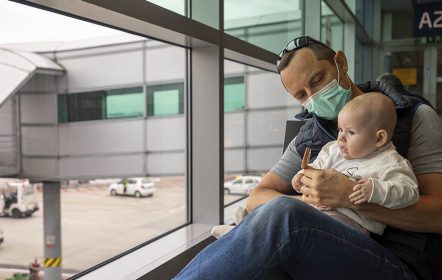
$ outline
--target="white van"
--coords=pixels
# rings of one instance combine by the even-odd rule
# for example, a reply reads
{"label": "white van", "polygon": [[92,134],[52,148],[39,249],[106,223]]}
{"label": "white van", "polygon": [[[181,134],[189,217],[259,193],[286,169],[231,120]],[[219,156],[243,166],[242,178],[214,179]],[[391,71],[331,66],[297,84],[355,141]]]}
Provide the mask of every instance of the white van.
{"label": "white van", "polygon": [[0,216],[11,216],[16,218],[27,217],[31,216],[33,213],[39,209],[36,194],[36,190],[35,186],[26,182],[9,182],[2,186],[0,186]]}

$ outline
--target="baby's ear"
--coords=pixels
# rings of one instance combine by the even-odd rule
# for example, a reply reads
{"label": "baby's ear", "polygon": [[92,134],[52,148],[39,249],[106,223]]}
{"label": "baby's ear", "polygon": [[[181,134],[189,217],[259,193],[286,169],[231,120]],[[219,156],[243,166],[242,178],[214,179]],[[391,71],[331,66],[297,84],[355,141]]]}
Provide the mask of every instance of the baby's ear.
{"label": "baby's ear", "polygon": [[381,129],[376,132],[376,147],[380,148],[380,147],[384,146],[387,142],[388,135],[386,130],[385,129]]}

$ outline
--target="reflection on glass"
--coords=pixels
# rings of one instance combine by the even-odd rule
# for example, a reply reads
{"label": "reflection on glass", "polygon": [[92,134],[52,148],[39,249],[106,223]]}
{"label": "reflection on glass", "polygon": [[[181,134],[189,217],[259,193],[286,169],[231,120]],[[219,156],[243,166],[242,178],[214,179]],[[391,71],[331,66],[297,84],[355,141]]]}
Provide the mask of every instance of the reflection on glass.
{"label": "reflection on glass", "polygon": [[321,1],[321,41],[325,43],[335,50],[343,50],[344,27],[343,23],[339,18],[329,7],[324,1]]}
{"label": "reflection on glass", "polygon": [[224,81],[224,112],[230,112],[234,111],[243,110],[245,105],[245,92],[244,77],[236,77],[232,78],[226,78]]}
{"label": "reflection on glass", "polygon": [[186,8],[186,7],[188,0],[150,0],[147,2],[150,2],[157,5],[170,10],[174,12],[182,15],[185,16],[187,15]]}
{"label": "reflection on glass", "polygon": [[172,83],[170,84],[164,84],[149,86],[147,88],[147,97],[148,103],[147,112],[148,116],[155,116],[168,115],[183,114],[184,110],[184,83]]}
{"label": "reflection on glass", "polygon": [[[394,52],[385,57],[385,61],[386,63],[385,68],[387,71],[397,75],[403,84],[405,89],[410,92],[422,96],[423,92],[424,76],[424,55],[423,51],[414,51],[410,52]],[[407,76],[403,75],[408,73],[408,77],[412,77],[412,79],[406,79]],[[442,59],[438,59],[438,62],[442,62]]]}
{"label": "reflection on glass", "polygon": [[[367,7],[373,9],[373,5],[371,1],[357,0],[345,0],[345,2],[361,24],[365,27],[368,32],[367,27],[369,27],[370,26],[365,26],[365,16],[366,14],[372,12],[366,10],[365,3]],[[369,32],[368,33],[371,35],[371,33]],[[411,1],[410,4],[411,6]]]}
{"label": "reflection on glass", "polygon": [[268,50],[275,53],[279,53],[282,48],[291,40],[296,37],[301,35],[301,12],[299,0],[279,0],[269,1],[261,0],[252,2],[247,1],[224,0],[224,24],[225,32],[229,34]]}
{"label": "reflection on glass", "polygon": [[[245,197],[258,185],[265,173],[269,171],[281,156],[283,147],[286,120],[293,117],[300,110],[300,106],[287,94],[277,74],[258,69],[234,62],[225,60],[224,67],[225,74],[224,100],[225,98],[224,127],[224,204],[228,205]],[[225,212],[228,216],[232,214]],[[231,217],[226,216],[226,220]]]}
{"label": "reflection on glass", "polygon": [[[1,263],[13,268],[27,266],[35,259],[42,265],[46,246],[43,235],[43,209],[51,209],[51,204],[43,206],[44,182],[49,178],[60,183],[62,270],[74,274],[112,258],[188,222],[187,212],[186,155],[186,117],[184,113],[186,73],[186,49],[119,32],[95,33],[96,41],[89,32],[86,41],[71,41],[65,37],[62,43],[50,44],[45,41],[45,34],[50,33],[53,39],[57,31],[60,38],[67,35],[63,30],[71,30],[70,23],[80,21],[71,19],[63,21],[64,16],[58,15],[60,30],[45,20],[45,15],[54,15],[40,10],[34,15],[33,8],[14,3],[14,10],[8,10],[3,0],[0,15],[8,19],[7,26],[15,27],[13,37],[2,36],[2,41],[10,44],[0,46],[14,52],[26,48],[28,56],[60,66],[65,71],[40,71],[23,82],[14,94],[0,106],[0,217],[5,213],[10,217],[0,220],[0,235],[5,234],[4,244],[0,245]],[[26,43],[14,44],[15,40],[22,43],[30,31],[29,26],[37,27],[42,38]],[[16,71],[13,58],[9,63],[10,71]],[[77,30],[86,25],[76,23]],[[171,65],[168,60],[173,61],[173,70],[166,65]],[[5,77],[0,77],[0,84],[4,84]],[[21,7],[26,17],[19,13]],[[102,38],[109,33],[114,35]],[[86,27],[95,26],[88,23]]]}
{"label": "reflection on glass", "polygon": [[136,88],[132,88],[111,90],[70,94],[66,94],[58,95],[58,116],[59,122],[70,122],[107,119],[134,117],[142,117],[144,113],[144,97],[141,86]]}

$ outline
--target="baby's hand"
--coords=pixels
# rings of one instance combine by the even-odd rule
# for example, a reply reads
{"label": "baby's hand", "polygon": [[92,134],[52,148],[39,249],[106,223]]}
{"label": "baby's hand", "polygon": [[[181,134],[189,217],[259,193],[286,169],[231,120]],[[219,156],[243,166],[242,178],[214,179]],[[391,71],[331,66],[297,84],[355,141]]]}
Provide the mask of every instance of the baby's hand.
{"label": "baby's hand", "polygon": [[370,180],[362,179],[358,181],[358,184],[354,186],[353,191],[354,192],[349,195],[350,202],[354,203],[355,204],[360,204],[368,202],[372,193],[373,185],[372,181]]}
{"label": "baby's hand", "polygon": [[292,180],[292,186],[299,194],[300,192],[300,190],[302,186],[301,179],[304,175],[301,173],[299,173],[295,175]]}

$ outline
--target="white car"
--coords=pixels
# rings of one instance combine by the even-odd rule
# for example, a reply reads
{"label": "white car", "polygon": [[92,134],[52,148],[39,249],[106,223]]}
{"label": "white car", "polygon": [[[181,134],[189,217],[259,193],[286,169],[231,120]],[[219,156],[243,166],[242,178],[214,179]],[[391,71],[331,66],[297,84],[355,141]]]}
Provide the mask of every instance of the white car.
{"label": "white car", "polygon": [[224,193],[227,194],[249,194],[258,184],[261,181],[262,177],[258,176],[242,176],[240,177],[235,179],[224,183]]}
{"label": "white car", "polygon": [[155,190],[154,183],[146,178],[126,178],[116,183],[111,184],[108,188],[110,195],[128,195],[137,197],[148,196],[146,197],[153,196]]}

